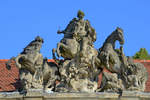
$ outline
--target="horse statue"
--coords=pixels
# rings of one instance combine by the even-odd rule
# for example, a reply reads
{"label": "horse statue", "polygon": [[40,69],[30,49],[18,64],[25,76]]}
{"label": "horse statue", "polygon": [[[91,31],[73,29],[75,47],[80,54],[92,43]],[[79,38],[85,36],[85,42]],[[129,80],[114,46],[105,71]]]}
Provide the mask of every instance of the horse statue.
{"label": "horse statue", "polygon": [[[41,53],[40,54],[40,49],[42,45],[43,41],[43,39],[38,36],[25,48],[23,52],[16,57],[15,58],[16,65],[19,69],[19,74],[21,82],[23,85],[21,88],[25,91],[29,89],[43,89],[47,91],[51,91],[53,88],[54,90],[55,82],[58,78],[58,69],[57,64],[50,62],[48,62],[47,58],[43,59],[43,57]],[[9,70],[9,65],[8,68]]]}
{"label": "horse statue", "polygon": [[17,67],[20,69],[26,69],[30,71],[31,73],[35,73],[36,68],[34,67],[42,67],[43,61],[43,57],[41,53],[40,52],[41,47],[43,43],[43,39],[38,36],[30,43],[29,44],[29,45],[25,47],[22,53],[18,55],[15,59]]}
{"label": "horse statue", "polygon": [[[57,49],[56,49],[58,56],[60,56],[64,58],[64,62],[61,65],[59,72],[60,72],[61,80],[60,85],[58,85],[58,87],[56,91],[71,91],[67,89],[71,88],[74,91],[95,91],[97,87],[98,76],[101,71],[100,67],[101,63],[100,59],[98,57],[98,51],[95,49],[93,44],[96,40],[96,33],[95,29],[91,26],[89,21],[88,20],[84,20],[84,14],[83,12],[79,10],[77,16],[79,18],[74,18],[68,25],[65,30],[56,32],[58,33],[62,33],[64,34],[64,38],[57,44]],[[83,84],[79,85],[82,81]],[[85,83],[85,86],[86,84],[85,88],[83,88]],[[59,87],[59,86],[63,86],[64,87]],[[89,86],[87,85],[91,85],[91,87]],[[70,88],[66,88],[67,87],[68,87]]]}
{"label": "horse statue", "polygon": [[41,47],[43,43],[43,39],[38,36],[30,43],[24,48],[23,52],[18,55],[15,59],[16,65],[19,69],[20,83],[21,81],[22,87],[21,86],[23,92],[24,91],[25,91],[31,88],[35,88],[35,89],[39,88],[42,89],[43,87],[43,76],[42,74],[43,58],[42,54],[40,52]]}
{"label": "horse statue", "polygon": [[77,17],[79,18],[73,18],[64,30],[60,31],[59,29],[57,33],[59,34],[62,33],[64,34],[64,38],[60,41],[61,42],[57,44],[57,49],[56,49],[58,57],[68,58],[71,59],[75,57],[80,51],[84,51],[80,53],[82,53],[86,50],[87,46],[92,44],[94,44],[92,43],[96,41],[96,34],[95,29],[91,26],[89,21],[88,20],[84,20],[84,13],[82,11],[78,11]]}
{"label": "horse statue", "polygon": [[64,35],[63,39],[60,41],[61,42],[57,44],[57,47],[56,52],[58,57],[62,57],[67,59],[71,59],[74,58],[78,51],[79,51],[80,47],[80,46],[77,40],[76,39],[76,28],[78,28],[77,21],[78,21],[77,18],[74,18],[74,20],[73,18],[67,26],[66,29],[62,31],[59,30],[58,29],[57,34],[59,34],[63,33]]}
{"label": "horse statue", "polygon": [[102,63],[102,65],[106,67],[109,71],[118,73],[121,72],[121,67],[120,69],[121,65],[121,62],[118,54],[116,50],[115,49],[115,45],[116,41],[120,41],[118,42],[122,45],[124,44],[124,40],[123,31],[122,29],[117,27],[115,31],[113,31],[111,35],[109,35],[107,39],[105,41],[102,47],[101,49],[100,47],[100,52],[98,57],[99,57]]}
{"label": "horse statue", "polygon": [[75,40],[77,39],[72,38],[68,38],[67,36],[67,39],[65,35],[67,34],[64,34],[64,38],[60,41],[61,42],[57,44],[57,49],[56,50],[58,57],[62,57],[68,59],[74,58],[78,51],[79,51],[79,46],[80,48],[79,43]]}

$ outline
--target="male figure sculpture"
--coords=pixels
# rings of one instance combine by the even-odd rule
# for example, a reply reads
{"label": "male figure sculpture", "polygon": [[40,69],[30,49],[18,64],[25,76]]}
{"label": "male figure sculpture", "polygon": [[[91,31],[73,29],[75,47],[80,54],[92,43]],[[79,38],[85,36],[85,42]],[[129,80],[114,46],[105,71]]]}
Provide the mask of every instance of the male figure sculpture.
{"label": "male figure sculpture", "polygon": [[[92,43],[96,41],[96,33],[94,29],[95,28],[92,28],[88,20],[84,20],[84,14],[83,12],[79,10],[77,16],[79,18],[75,18],[71,21],[70,22],[66,28],[66,29],[62,31],[58,30],[57,34],[58,32],[58,34],[63,33],[64,33],[64,38],[66,38],[64,41],[64,39],[60,42],[64,42],[62,43],[66,44],[65,41],[66,43],[66,39],[72,39],[76,41],[79,45],[78,44],[79,48],[78,49],[81,53],[82,56],[83,54],[89,44],[90,45],[92,46],[94,44]],[[58,55],[60,55],[58,50],[58,53],[57,51]],[[78,52],[77,50],[76,53]],[[75,47],[75,44],[74,45]]]}

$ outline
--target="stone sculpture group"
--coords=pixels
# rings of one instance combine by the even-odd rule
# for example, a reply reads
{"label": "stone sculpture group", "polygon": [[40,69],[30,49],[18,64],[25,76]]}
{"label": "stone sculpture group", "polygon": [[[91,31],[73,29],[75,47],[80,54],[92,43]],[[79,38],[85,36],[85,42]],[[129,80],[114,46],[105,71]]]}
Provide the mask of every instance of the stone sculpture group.
{"label": "stone sculpture group", "polygon": [[[56,92],[110,92],[108,91],[116,92],[120,92],[125,90],[136,91],[144,91],[145,87],[145,84],[147,80],[148,76],[147,72],[145,68],[142,64],[133,62],[132,58],[125,56],[123,50],[124,38],[122,29],[117,27],[108,37],[105,41],[102,47],[97,50],[95,49],[93,44],[96,40],[96,33],[95,29],[91,26],[89,21],[84,19],[84,13],[79,10],[77,16],[77,18],[73,18],[69,23],[65,30],[58,30],[58,34],[64,33],[63,39],[57,44],[57,48],[52,50],[54,62],[48,62],[47,58],[43,58],[42,54],[40,52],[41,47],[44,42],[42,38],[38,36],[26,47],[24,49],[19,55],[11,60],[15,60],[16,65],[19,69],[19,73],[21,86],[20,90],[21,92],[26,91],[26,92],[30,89],[39,89],[48,90]],[[115,41],[119,41],[120,45],[121,45],[119,49],[115,49]],[[99,78],[98,79],[99,74],[102,74],[102,79],[101,84],[98,84]],[[59,57],[65,58],[60,60]],[[108,71],[104,71],[105,68]]]}

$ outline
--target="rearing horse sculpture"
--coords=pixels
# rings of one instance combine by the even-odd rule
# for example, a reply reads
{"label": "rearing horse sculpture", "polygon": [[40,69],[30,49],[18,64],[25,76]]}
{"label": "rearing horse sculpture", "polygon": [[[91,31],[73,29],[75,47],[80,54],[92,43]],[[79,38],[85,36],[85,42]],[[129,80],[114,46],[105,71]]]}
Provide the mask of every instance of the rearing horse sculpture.
{"label": "rearing horse sculpture", "polygon": [[108,37],[105,41],[102,47],[101,49],[100,47],[100,51],[99,58],[100,58],[102,63],[109,71],[113,72],[117,72],[117,73],[121,71],[121,67],[120,69],[121,63],[119,57],[119,56],[116,51],[115,48],[115,42],[118,41],[120,41],[118,42],[122,45],[124,44],[124,40],[123,31],[122,29],[117,27],[117,28],[116,30],[112,32],[112,34],[108,36]]}

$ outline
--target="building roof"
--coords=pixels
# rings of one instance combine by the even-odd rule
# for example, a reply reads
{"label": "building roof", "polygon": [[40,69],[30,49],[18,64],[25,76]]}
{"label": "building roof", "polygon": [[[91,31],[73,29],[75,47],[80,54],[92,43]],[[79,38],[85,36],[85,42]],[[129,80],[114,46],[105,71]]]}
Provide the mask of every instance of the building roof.
{"label": "building roof", "polygon": [[[16,67],[14,62],[12,61],[10,64],[11,68],[9,71],[6,67],[6,62],[9,60],[5,59],[0,59],[0,89],[1,93],[3,91],[14,91],[20,86],[18,82],[20,81],[18,81],[19,79],[19,71],[17,67]],[[149,75],[150,76],[150,60],[134,60],[134,62],[139,62],[143,64],[145,65],[143,66],[145,66],[147,70]],[[150,92],[150,77],[149,78],[148,76],[148,82],[147,80],[146,85],[145,92]],[[100,81],[102,79],[102,75],[100,73],[99,78]],[[47,60],[50,62],[56,62],[53,60]]]}
{"label": "building roof", "polygon": [[19,71],[17,67],[15,65],[13,61],[10,65],[11,67],[11,68],[9,71],[6,67],[6,64],[5,63],[9,60],[5,60],[1,59],[0,62],[0,91],[12,91],[16,90],[16,86],[15,85],[17,84],[14,84],[18,82],[17,81],[19,78]]}

